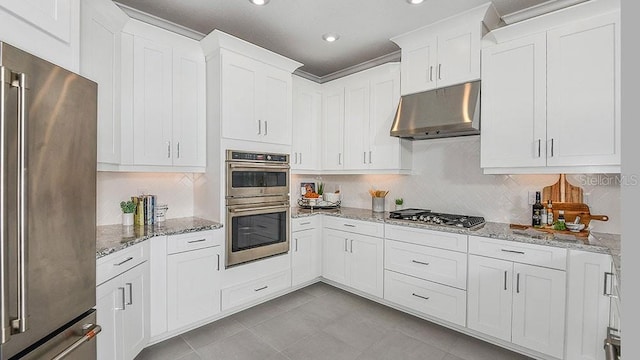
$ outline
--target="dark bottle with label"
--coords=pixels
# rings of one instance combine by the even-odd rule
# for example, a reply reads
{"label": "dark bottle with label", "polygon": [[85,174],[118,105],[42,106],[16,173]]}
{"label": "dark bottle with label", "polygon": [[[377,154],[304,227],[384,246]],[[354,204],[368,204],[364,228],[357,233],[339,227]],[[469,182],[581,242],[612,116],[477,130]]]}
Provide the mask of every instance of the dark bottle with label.
{"label": "dark bottle with label", "polygon": [[536,201],[534,205],[532,207],[532,226],[537,227],[542,227],[542,211],[544,207],[541,202],[541,196],[540,191],[536,192]]}

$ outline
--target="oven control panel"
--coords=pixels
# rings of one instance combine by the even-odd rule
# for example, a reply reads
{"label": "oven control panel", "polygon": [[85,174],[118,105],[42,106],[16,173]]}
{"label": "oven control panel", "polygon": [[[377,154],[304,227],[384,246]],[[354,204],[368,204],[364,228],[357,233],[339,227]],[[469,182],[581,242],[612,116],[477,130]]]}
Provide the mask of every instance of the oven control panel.
{"label": "oven control panel", "polygon": [[244,161],[274,162],[277,163],[288,163],[288,154],[278,154],[260,153],[237,151],[231,150],[227,150],[227,160]]}

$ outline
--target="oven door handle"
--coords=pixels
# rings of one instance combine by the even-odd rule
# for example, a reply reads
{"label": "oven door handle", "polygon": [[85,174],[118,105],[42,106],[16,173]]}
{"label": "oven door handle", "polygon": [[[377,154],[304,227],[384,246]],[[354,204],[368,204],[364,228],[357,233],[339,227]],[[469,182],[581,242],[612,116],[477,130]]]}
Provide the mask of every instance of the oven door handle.
{"label": "oven door handle", "polygon": [[229,209],[229,212],[233,213],[250,212],[266,210],[275,209],[288,209],[288,205],[278,205],[274,206],[256,207],[249,208],[231,209]]}
{"label": "oven door handle", "polygon": [[280,169],[287,170],[291,167],[290,166],[286,164],[262,164],[242,163],[231,163],[230,162],[229,167],[235,169],[241,168],[260,169]]}

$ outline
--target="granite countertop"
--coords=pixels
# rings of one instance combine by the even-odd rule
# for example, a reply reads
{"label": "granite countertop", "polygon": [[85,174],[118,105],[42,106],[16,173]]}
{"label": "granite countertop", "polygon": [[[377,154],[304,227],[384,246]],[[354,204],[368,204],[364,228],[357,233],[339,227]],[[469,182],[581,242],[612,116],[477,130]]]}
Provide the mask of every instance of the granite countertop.
{"label": "granite countertop", "polygon": [[217,229],[221,228],[222,224],[216,222],[193,217],[170,219],[156,225],[146,226],[138,226],[106,225],[97,227],[96,242],[96,258],[100,258],[156,236],[173,235],[201,231]]}
{"label": "granite countertop", "polygon": [[621,271],[620,256],[620,235],[593,232],[586,238],[562,234],[553,234],[532,229],[528,230],[511,229],[510,224],[504,223],[487,222],[483,227],[473,230],[428,224],[403,220],[389,219],[389,213],[375,213],[368,209],[363,209],[342,207],[338,209],[316,209],[312,210],[296,208],[291,209],[292,218],[304,217],[319,214],[366,221],[382,222],[389,224],[419,228],[437,231],[448,232],[514,241],[579,250],[608,254],[612,255],[613,260],[619,276]]}

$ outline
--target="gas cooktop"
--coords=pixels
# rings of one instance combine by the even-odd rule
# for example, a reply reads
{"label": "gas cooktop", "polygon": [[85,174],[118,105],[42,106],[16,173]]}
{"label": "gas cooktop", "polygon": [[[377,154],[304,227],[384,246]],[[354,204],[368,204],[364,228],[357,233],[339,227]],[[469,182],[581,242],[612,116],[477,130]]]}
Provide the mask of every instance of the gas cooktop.
{"label": "gas cooktop", "polygon": [[398,219],[425,223],[430,224],[463,228],[470,229],[476,229],[483,226],[485,222],[484,217],[438,213],[423,209],[406,209],[394,211],[390,211],[390,219]]}

